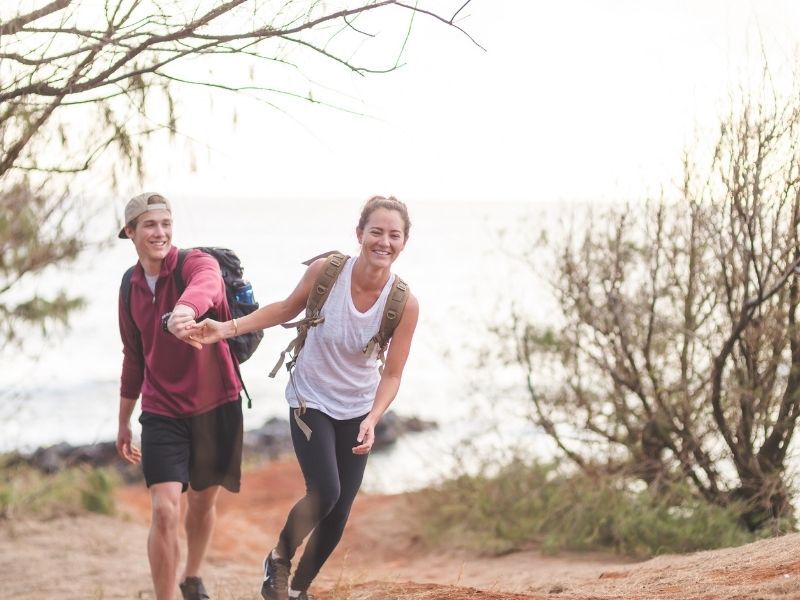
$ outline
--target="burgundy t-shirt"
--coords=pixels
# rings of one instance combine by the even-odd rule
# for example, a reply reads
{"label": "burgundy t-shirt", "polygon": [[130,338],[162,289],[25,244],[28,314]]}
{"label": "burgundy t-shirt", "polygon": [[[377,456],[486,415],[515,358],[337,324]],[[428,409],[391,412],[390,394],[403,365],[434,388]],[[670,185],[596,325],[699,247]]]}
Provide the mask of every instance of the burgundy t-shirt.
{"label": "burgundy t-shirt", "polygon": [[[178,248],[172,247],[163,262],[153,294],[147,284],[141,263],[136,264],[131,280],[130,306],[134,323],[130,323],[123,297],[119,298],[119,325],[123,346],[123,359],[120,395],[125,398],[135,399],[142,395],[142,411],[173,417],[183,417],[203,413],[238,398],[241,387],[227,342],[223,341],[196,349],[161,329],[161,315],[172,310],[178,302],[191,306],[200,317],[213,308],[215,319],[223,321],[231,319],[225,296],[224,284],[217,261],[212,257],[198,250],[188,251],[181,269],[186,290],[179,296],[173,272],[177,265]],[[141,351],[137,342],[137,329],[141,339]]]}

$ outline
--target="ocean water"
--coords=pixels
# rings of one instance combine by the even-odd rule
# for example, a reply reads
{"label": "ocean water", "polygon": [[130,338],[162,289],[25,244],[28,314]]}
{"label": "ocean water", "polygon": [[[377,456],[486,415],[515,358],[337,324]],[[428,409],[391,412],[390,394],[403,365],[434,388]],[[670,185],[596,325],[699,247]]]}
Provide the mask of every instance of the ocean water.
{"label": "ocean water", "polygon": [[[503,398],[492,397],[490,382],[496,373],[475,370],[476,357],[481,347],[494,343],[488,325],[505,314],[511,302],[523,302],[546,315],[553,305],[545,284],[519,259],[525,245],[514,246],[515,236],[501,236],[502,229],[524,234],[550,222],[554,228],[564,210],[552,204],[429,202],[409,205],[413,228],[406,248],[393,267],[407,281],[420,303],[420,319],[400,391],[392,407],[397,412],[438,422],[437,430],[404,437],[393,449],[372,456],[364,488],[383,491],[400,491],[426,484],[452,472],[460,461],[476,461],[522,439],[546,452],[546,443],[524,418],[510,418]],[[79,444],[115,439],[116,431],[119,375],[122,355],[117,323],[117,300],[120,275],[137,259],[130,241],[116,240],[100,250],[87,253],[74,268],[50,272],[35,285],[43,293],[65,286],[87,298],[87,306],[72,317],[70,330],[43,339],[32,332],[24,353],[3,355],[0,373],[0,451],[26,450],[63,441]],[[300,261],[332,248],[353,254],[358,251],[355,232],[361,202],[325,201],[194,200],[174,198],[174,244],[181,246],[216,245],[234,248],[240,256],[259,302],[263,304],[286,297],[296,284],[304,269]],[[287,376],[284,370],[273,380],[266,375],[294,332],[275,327],[267,332],[259,350],[241,369],[254,403],[245,413],[245,429],[255,428],[272,416],[286,418],[288,412],[283,396]],[[113,218],[98,216],[86,226],[114,230]],[[469,452],[461,453],[465,440],[478,441]],[[483,382],[483,392],[475,392],[476,382]]]}

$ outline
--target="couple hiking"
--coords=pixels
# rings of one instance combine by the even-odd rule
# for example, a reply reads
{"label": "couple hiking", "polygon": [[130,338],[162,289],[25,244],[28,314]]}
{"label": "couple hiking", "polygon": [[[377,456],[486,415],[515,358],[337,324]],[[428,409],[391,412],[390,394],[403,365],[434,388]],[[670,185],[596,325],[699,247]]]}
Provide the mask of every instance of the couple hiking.
{"label": "couple hiking", "polygon": [[[123,348],[117,451],[128,462],[141,463],[151,500],[152,515],[147,550],[157,600],[177,599],[201,600],[210,598],[199,573],[215,525],[215,507],[220,487],[238,493],[241,479],[242,429],[241,385],[236,358],[226,340],[290,321],[308,307],[325,279],[324,270],[336,269],[320,314],[298,327],[306,335],[302,353],[295,350],[286,391],[292,442],[305,481],[306,493],[292,508],[273,548],[266,553],[261,594],[265,600],[307,599],[309,586],[341,538],[373,444],[375,426],[397,394],[418,316],[418,301],[408,292],[404,311],[389,310],[397,286],[390,268],[406,244],[411,223],[405,204],[393,198],[373,197],[364,205],[355,232],[361,248],[357,256],[313,260],[293,291],[283,300],[268,304],[241,318],[232,318],[218,261],[198,248],[180,252],[172,245],[173,221],[170,201],[158,194],[145,192],[128,201],[120,237],[132,239],[138,258],[119,300],[119,322]],[[185,523],[187,549],[185,566],[179,577],[179,529],[181,493],[187,492]],[[389,340],[380,339],[386,314],[399,318],[380,374],[377,360]],[[141,449],[133,444],[131,417],[141,394]],[[306,546],[289,582],[294,554],[307,536]]]}

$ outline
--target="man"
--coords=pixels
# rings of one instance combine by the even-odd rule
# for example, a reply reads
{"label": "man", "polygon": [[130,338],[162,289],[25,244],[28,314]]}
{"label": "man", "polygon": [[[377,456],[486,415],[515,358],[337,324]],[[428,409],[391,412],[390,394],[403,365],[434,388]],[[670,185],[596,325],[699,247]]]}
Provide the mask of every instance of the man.
{"label": "man", "polygon": [[[218,263],[213,257],[193,249],[186,254],[181,271],[185,288],[180,295],[175,275],[179,251],[172,244],[172,214],[169,200],[156,193],[143,193],[131,199],[125,209],[125,224],[118,237],[132,239],[139,262],[133,267],[129,289],[122,285],[119,302],[119,324],[123,347],[117,450],[124,460],[133,463],[141,462],[151,501],[152,517],[147,549],[157,600],[175,600],[178,586],[185,600],[209,599],[199,574],[215,523],[215,504],[221,486],[233,492],[239,491],[242,441],[241,387],[227,343],[203,346],[192,339],[186,326],[210,310],[224,320],[231,319]],[[186,531],[187,557],[182,577],[177,576],[180,553],[178,537],[181,493],[187,491]],[[141,391],[141,451],[133,445],[130,421]]]}

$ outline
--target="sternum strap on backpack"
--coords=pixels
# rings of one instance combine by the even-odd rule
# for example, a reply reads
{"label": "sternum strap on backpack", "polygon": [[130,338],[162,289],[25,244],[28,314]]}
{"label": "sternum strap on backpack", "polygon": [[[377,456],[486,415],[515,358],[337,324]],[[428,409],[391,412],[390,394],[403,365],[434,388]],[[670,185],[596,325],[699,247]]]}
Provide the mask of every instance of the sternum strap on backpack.
{"label": "sternum strap on backpack", "polygon": [[[308,264],[319,258],[326,257],[326,260],[310,291],[303,319],[281,325],[285,328],[297,328],[297,335],[282,352],[269,377],[274,378],[280,368],[284,363],[288,354],[291,359],[285,364],[301,408],[293,410],[295,421],[308,440],[311,435],[311,429],[299,418],[306,412],[306,403],[294,384],[292,372],[300,352],[304,345],[310,329],[324,322],[321,311],[346,262],[350,257],[338,252],[330,252],[318,256],[303,263]],[[385,351],[400,320],[409,295],[409,286],[400,278],[395,275],[383,312],[379,329],[362,350],[368,357],[378,347],[379,371],[382,375],[385,362]]]}

